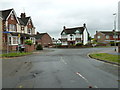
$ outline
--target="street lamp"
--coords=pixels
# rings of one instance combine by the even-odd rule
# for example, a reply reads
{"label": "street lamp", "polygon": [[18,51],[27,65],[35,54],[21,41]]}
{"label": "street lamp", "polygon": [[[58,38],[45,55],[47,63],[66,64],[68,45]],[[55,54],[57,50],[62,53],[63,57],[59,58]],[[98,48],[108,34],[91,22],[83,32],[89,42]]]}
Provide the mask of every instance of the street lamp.
{"label": "street lamp", "polygon": [[115,50],[116,52],[116,20],[117,14],[116,13],[112,14],[115,16],[114,19],[114,29],[113,34],[114,32],[114,36],[115,40],[114,38],[115,42],[114,40]]}

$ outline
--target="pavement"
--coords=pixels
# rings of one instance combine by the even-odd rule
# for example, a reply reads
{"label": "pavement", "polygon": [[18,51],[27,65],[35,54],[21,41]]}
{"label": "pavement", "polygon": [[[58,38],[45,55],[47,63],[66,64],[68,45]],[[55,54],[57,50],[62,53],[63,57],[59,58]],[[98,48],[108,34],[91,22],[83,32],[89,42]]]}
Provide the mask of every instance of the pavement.
{"label": "pavement", "polygon": [[110,48],[112,49],[98,51],[97,53],[106,53],[114,55],[120,55],[120,53],[118,53],[118,49],[117,47],[115,52],[115,47]]}
{"label": "pavement", "polygon": [[103,51],[103,50],[107,51],[114,48],[85,48],[81,49],[46,49],[45,51],[39,52],[34,52],[34,54],[22,57],[15,58],[2,60],[3,64],[3,88],[89,88],[90,86],[93,88],[118,88],[119,78],[118,77],[118,67],[113,65],[102,62],[92,59],[87,56],[88,53],[97,52]]}

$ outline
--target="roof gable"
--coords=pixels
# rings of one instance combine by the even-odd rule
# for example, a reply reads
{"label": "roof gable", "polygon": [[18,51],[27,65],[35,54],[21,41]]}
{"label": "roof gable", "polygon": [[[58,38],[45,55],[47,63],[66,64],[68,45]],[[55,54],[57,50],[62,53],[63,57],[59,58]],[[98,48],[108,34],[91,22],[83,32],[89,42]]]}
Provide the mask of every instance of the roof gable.
{"label": "roof gable", "polygon": [[3,20],[6,20],[9,15],[13,9],[8,9],[6,10],[2,10],[1,13],[2,11],[2,16]]}
{"label": "roof gable", "polygon": [[[98,31],[104,34],[105,35],[114,35],[113,31]],[[120,35],[120,31],[116,31],[117,34]]]}
{"label": "roof gable", "polygon": [[20,24],[25,25],[26,26],[30,18],[31,17],[26,17],[24,18],[19,18]]}
{"label": "roof gable", "polygon": [[40,33],[36,35],[35,36],[36,39],[40,39],[46,34],[48,33]]}
{"label": "roof gable", "polygon": [[80,34],[82,34],[85,28],[86,27],[78,27],[74,28],[69,28],[65,29],[61,32],[61,36],[62,35],[64,31],[66,34],[75,34],[77,30],[78,31],[79,31]]}
{"label": "roof gable", "polygon": [[19,21],[15,12],[14,9],[8,9],[6,10],[2,10],[1,13],[2,11],[2,16],[3,20],[8,20],[8,19],[11,15],[13,12],[14,17],[17,21],[18,23]]}

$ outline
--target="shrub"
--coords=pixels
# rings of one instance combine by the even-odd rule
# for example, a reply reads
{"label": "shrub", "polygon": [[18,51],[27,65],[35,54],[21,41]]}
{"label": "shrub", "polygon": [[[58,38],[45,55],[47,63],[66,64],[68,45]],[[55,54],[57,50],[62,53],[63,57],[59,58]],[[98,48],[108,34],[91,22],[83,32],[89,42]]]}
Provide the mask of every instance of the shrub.
{"label": "shrub", "polygon": [[25,40],[25,44],[27,45],[31,45],[30,46],[33,44],[32,40]]}
{"label": "shrub", "polygon": [[82,43],[77,43],[76,46],[82,46],[84,44]]}
{"label": "shrub", "polygon": [[42,45],[38,44],[40,45],[37,45],[36,50],[43,50],[43,49]]}

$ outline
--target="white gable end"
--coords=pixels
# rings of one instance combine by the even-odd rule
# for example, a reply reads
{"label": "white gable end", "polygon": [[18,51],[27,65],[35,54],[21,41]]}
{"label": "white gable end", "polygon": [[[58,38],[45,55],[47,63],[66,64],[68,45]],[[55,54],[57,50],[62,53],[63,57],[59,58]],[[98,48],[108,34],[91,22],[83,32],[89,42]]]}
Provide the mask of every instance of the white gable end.
{"label": "white gable end", "polygon": [[88,43],[88,34],[86,29],[84,29],[83,36],[83,45],[84,45]]}

